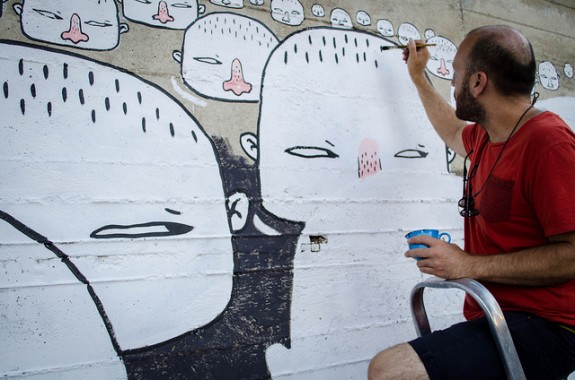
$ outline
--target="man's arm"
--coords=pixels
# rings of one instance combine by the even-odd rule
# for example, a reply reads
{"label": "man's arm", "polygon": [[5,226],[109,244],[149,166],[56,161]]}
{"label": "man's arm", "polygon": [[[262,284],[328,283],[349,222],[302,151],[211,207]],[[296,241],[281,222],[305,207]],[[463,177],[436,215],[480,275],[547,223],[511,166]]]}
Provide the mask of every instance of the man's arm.
{"label": "man's arm", "polygon": [[430,245],[430,249],[417,249],[406,252],[409,257],[416,256],[423,257],[417,263],[420,270],[424,273],[447,279],[468,278],[502,284],[525,286],[547,286],[562,283],[575,278],[575,231],[550,237],[547,244],[537,247],[511,253],[505,253],[493,255],[475,255],[467,253],[454,244],[448,244],[440,240],[421,235],[411,239],[410,243]]}
{"label": "man's arm", "polygon": [[[466,122],[459,119],[455,116],[455,111],[451,106],[437,91],[429,81],[425,75],[425,70],[430,54],[427,48],[416,49],[416,41],[408,41],[408,48],[404,53],[404,59],[407,65],[409,74],[418,91],[419,96],[429,119],[434,128],[447,146],[463,157],[467,154],[464,147],[462,139],[462,131],[466,124]],[[423,43],[423,41],[417,41],[419,43]]]}

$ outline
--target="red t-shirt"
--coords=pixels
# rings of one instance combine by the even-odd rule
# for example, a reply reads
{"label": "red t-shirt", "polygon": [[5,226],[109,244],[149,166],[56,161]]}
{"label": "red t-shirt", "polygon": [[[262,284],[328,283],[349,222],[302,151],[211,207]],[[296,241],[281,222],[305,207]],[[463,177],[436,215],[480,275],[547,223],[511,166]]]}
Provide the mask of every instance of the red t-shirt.
{"label": "red t-shirt", "polygon": [[[485,255],[508,252],[514,252],[548,243],[547,237],[575,230],[575,134],[558,116],[550,112],[543,112],[530,119],[509,140],[491,175],[487,178],[504,144],[489,142],[487,133],[478,124],[470,124],[463,131],[463,141],[467,152],[474,151],[470,156],[470,169],[479,162],[476,173],[471,181],[474,194],[480,192],[475,198],[476,206],[480,211],[479,215],[465,220],[465,251]],[[503,310],[519,310],[533,313],[551,321],[575,325],[575,279],[563,284],[544,287],[532,287],[501,285],[486,282],[482,283],[491,291]],[[464,314],[467,319],[473,319],[483,315],[480,308],[471,297],[466,296]]]}

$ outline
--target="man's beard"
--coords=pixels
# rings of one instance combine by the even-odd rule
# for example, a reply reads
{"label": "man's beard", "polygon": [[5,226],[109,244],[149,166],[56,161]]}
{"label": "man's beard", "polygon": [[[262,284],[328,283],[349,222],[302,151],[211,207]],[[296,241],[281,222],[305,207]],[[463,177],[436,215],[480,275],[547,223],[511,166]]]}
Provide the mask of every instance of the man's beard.
{"label": "man's beard", "polygon": [[485,109],[471,94],[467,80],[466,79],[462,88],[460,92],[455,94],[456,108],[455,113],[458,118],[462,120],[479,123],[483,125],[485,121]]}

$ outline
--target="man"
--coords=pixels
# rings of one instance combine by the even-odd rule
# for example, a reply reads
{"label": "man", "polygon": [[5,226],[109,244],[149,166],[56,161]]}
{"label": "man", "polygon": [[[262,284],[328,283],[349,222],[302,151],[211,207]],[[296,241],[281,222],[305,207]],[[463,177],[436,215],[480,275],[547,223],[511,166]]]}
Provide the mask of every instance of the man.
{"label": "man", "polygon": [[[489,26],[472,30],[460,45],[453,64],[456,106],[455,110],[435,91],[424,75],[425,66],[430,55],[426,48],[417,48],[416,42],[410,41],[404,55],[408,70],[431,122],[439,135],[451,149],[469,160],[469,172],[466,176],[464,196],[459,204],[465,220],[465,249],[424,235],[412,238],[409,242],[428,245],[429,249],[416,249],[405,252],[407,257],[423,257],[416,263],[421,272],[446,279],[471,278],[481,281],[493,294],[503,309],[527,379],[563,379],[575,369],[575,199],[575,135],[557,115],[534,108],[530,96],[534,84],[536,65],[531,45],[525,36],[516,30],[505,26]],[[463,308],[467,321],[381,352],[371,361],[369,379],[505,379],[505,372],[486,321],[476,303],[467,297]]]}

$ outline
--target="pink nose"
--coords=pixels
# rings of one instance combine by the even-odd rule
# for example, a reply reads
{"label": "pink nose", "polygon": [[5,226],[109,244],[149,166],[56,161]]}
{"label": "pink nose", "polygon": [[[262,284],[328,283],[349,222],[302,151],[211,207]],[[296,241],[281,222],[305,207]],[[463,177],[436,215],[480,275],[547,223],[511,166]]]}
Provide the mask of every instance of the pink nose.
{"label": "pink nose", "polygon": [[372,139],[364,139],[361,143],[359,148],[358,167],[358,175],[360,179],[375,175],[380,172],[382,168],[381,163],[379,156],[379,149],[378,145],[376,141]]}
{"label": "pink nose", "polygon": [[168,22],[174,22],[174,17],[170,16],[167,4],[165,1],[160,1],[158,7],[158,13],[152,17],[154,18],[152,19],[158,20],[162,23],[164,24]]}
{"label": "pink nose", "polygon": [[440,61],[440,66],[437,70],[437,73],[443,76],[445,76],[449,75],[450,71],[447,68],[445,62],[446,61],[442,58]]}
{"label": "pink nose", "polygon": [[242,66],[240,61],[237,58],[232,61],[231,79],[223,83],[223,87],[224,91],[232,91],[235,95],[239,96],[245,93],[251,92],[252,88],[251,84],[246,82],[244,78]]}
{"label": "pink nose", "polygon": [[73,14],[70,20],[70,26],[69,30],[61,34],[61,38],[64,40],[69,40],[76,44],[80,42],[85,42],[89,40],[89,36],[82,32],[81,23],[81,19],[77,14]]}

